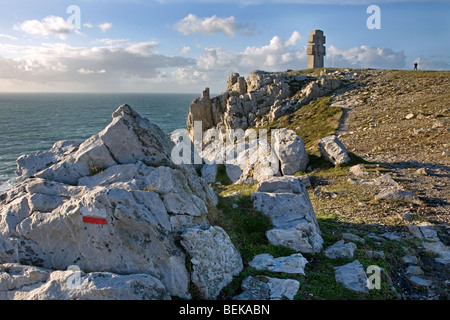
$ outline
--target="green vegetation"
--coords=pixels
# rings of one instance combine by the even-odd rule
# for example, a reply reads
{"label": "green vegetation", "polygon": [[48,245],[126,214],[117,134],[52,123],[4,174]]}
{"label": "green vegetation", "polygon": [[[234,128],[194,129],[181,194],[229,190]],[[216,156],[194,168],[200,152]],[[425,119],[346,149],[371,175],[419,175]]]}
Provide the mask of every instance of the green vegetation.
{"label": "green vegetation", "polygon": [[339,122],[342,116],[342,109],[337,107],[329,107],[330,97],[322,97],[302,107],[294,113],[285,116],[259,129],[267,129],[269,134],[271,129],[284,128],[294,130],[303,139],[307,151],[310,155],[320,157],[318,146],[318,143],[321,138],[334,134],[339,127]]}

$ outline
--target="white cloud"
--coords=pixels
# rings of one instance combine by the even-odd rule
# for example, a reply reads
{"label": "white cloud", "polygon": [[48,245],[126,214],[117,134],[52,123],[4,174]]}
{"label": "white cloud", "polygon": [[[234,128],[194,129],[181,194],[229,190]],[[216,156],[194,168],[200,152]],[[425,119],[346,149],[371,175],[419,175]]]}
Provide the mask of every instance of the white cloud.
{"label": "white cloud", "polygon": [[301,34],[297,31],[294,31],[290,38],[286,41],[286,46],[295,46],[297,42],[298,41],[302,39],[302,38]]}
{"label": "white cloud", "polygon": [[18,40],[18,38],[5,34],[0,34],[0,38],[6,38],[12,40]]}
{"label": "white cloud", "polygon": [[99,27],[101,31],[102,32],[104,33],[111,28],[112,28],[112,24],[108,22],[107,22],[100,24]]}
{"label": "white cloud", "polygon": [[93,29],[95,27],[90,23],[85,23],[84,22],[83,27],[85,27],[89,29]]}
{"label": "white cloud", "polygon": [[55,35],[64,40],[70,32],[74,29],[72,24],[66,22],[62,17],[54,16],[48,16],[41,20],[27,20],[18,27],[16,25],[15,29],[18,29],[32,35],[38,35],[47,36],[51,34]]}
{"label": "white cloud", "polygon": [[97,71],[89,69],[81,68],[77,70],[77,72],[83,75],[98,74],[102,74],[106,73],[106,71],[105,69],[97,70]]}
{"label": "white cloud", "polygon": [[154,49],[158,46],[158,43],[154,41],[148,41],[146,42],[132,43],[126,48],[124,49],[128,52],[138,56],[146,57],[150,57],[153,53]]}
{"label": "white cloud", "polygon": [[191,50],[192,49],[188,46],[183,47],[180,51],[180,54],[186,54],[190,52]]}
{"label": "white cloud", "polygon": [[109,46],[120,46],[125,44],[129,42],[129,39],[118,39],[102,38],[104,39],[100,39],[96,40],[96,42],[108,45]]}
{"label": "white cloud", "polygon": [[235,17],[231,16],[226,18],[220,18],[215,15],[210,17],[200,18],[193,14],[190,14],[175,24],[175,28],[180,32],[186,35],[197,33],[209,34],[213,34],[223,32],[229,37],[234,37],[237,30],[242,29],[246,29],[244,33],[249,34],[250,30],[245,26],[237,23]]}
{"label": "white cloud", "polygon": [[344,67],[367,68],[401,69],[405,67],[405,62],[406,58],[403,51],[396,52],[390,48],[372,47],[363,45],[363,46],[347,49],[340,49],[334,46],[329,46],[327,53],[327,64],[333,67]]}
{"label": "white cloud", "polygon": [[[119,41],[113,45],[102,44],[91,47],[77,47],[62,43],[49,43],[38,46],[14,46],[0,43],[0,51],[14,56],[14,58],[7,58],[0,55],[0,81],[12,83],[21,82],[21,88],[30,88],[51,91],[67,91],[67,89],[87,91],[122,91],[149,90],[149,83],[157,83],[163,80],[167,70],[173,70],[195,64],[195,60],[182,57],[161,55],[155,52],[157,43],[153,41],[141,42],[127,42]],[[137,82],[143,86],[147,83],[147,87],[138,88],[133,84]],[[7,86],[1,88],[6,91]]]}

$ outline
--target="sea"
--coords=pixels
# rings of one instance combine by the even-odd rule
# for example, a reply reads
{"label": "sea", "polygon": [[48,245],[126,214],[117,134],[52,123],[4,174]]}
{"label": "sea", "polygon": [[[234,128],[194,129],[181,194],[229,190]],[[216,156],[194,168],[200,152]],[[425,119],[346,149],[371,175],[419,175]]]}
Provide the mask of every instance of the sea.
{"label": "sea", "polygon": [[16,161],[19,156],[26,154],[35,154],[39,151],[49,150],[55,142],[62,140],[72,140],[81,142],[105,128],[112,121],[112,113],[121,105],[126,103],[141,115],[157,125],[168,134],[177,129],[186,128],[186,119],[190,103],[199,94],[115,93],[104,94],[93,93],[0,93],[0,194],[8,190],[17,183],[15,177]]}

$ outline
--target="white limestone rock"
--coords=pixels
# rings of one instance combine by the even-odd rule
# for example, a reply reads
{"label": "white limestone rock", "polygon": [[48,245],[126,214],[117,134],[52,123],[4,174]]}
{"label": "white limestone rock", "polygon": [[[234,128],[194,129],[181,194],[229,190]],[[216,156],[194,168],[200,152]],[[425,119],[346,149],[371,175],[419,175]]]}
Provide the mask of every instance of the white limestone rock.
{"label": "white limestone rock", "polygon": [[240,254],[231,241],[229,237],[223,229],[217,226],[213,226],[205,230],[192,228],[185,231],[181,236],[182,237],[181,244],[185,249],[193,266],[193,271],[191,275],[192,282],[197,286],[203,298],[208,299],[215,299],[223,288],[231,282],[233,277],[238,275],[243,269],[243,263]]}
{"label": "white limestone rock", "polygon": [[216,181],[217,174],[218,170],[218,165],[214,163],[212,164],[207,164],[203,165],[201,171],[201,175],[204,180],[209,183],[215,183]]}
{"label": "white limestone rock", "polygon": [[105,272],[97,272],[85,274],[83,271],[52,271],[40,268],[25,266],[14,264],[0,266],[0,299],[9,300],[129,300],[170,300],[171,298],[164,286],[158,279],[147,274],[141,274],[121,275]]}
{"label": "white limestone rock", "polygon": [[69,153],[78,148],[79,144],[78,142],[70,141],[57,141],[53,146],[50,151],[41,151],[33,155],[24,155],[20,156],[17,160],[17,168],[16,173],[18,181],[22,181],[32,176],[36,173],[46,168],[60,160],[63,156]]}
{"label": "white limestone rock", "polygon": [[354,255],[354,253],[357,248],[356,244],[355,244],[351,242],[347,243],[346,244],[344,240],[340,240],[331,246],[327,247],[324,251],[325,256],[326,256],[331,259],[343,258],[346,259],[352,259]]}
{"label": "white limestone rock", "polygon": [[45,269],[32,266],[24,266],[19,264],[13,263],[6,263],[0,265],[0,296],[2,291],[4,294],[9,291],[20,289],[20,288],[44,282],[49,278],[50,271]]}
{"label": "white limestone rock", "polygon": [[319,146],[321,154],[324,158],[334,165],[343,164],[350,162],[350,158],[347,150],[340,140],[334,135],[321,139],[319,142]]}
{"label": "white limestone rock", "polygon": [[375,200],[379,201],[380,200],[386,200],[401,201],[415,204],[419,205],[421,204],[421,200],[419,198],[415,193],[408,191],[403,190],[396,187],[391,187],[384,189],[379,193],[375,196]]}
{"label": "white limestone rock", "polygon": [[[63,270],[73,264],[88,272],[104,271],[124,274],[143,273],[155,276],[161,280],[172,295],[183,297],[188,297],[189,274],[184,265],[185,254],[175,243],[170,220],[164,204],[156,192],[128,191],[121,189],[109,189],[102,187],[97,187],[92,190],[87,191],[80,197],[74,197],[50,213],[37,212],[20,222],[16,228],[23,245],[18,246],[19,261],[27,261],[38,263],[46,268]],[[90,223],[85,219],[91,217],[102,219],[102,224]]]}
{"label": "white limestone rock", "polygon": [[259,139],[249,144],[245,144],[245,149],[236,155],[233,161],[225,163],[227,175],[233,183],[251,183],[263,181],[272,177],[279,175],[279,160],[275,153],[265,141]]}
{"label": "white limestone rock", "polygon": [[276,132],[274,136],[275,140],[274,148],[277,155],[280,160],[281,164],[281,172],[285,175],[292,175],[299,171],[305,171],[309,162],[309,157],[306,151],[304,143],[300,136],[295,133],[295,131],[283,128]]}
{"label": "white limestone rock", "polygon": [[206,215],[209,207],[217,204],[217,196],[204,180],[200,179],[191,165],[176,165],[170,161],[171,149],[175,145],[159,128],[140,116],[126,104],[113,113],[113,121],[101,132],[91,137],[77,147],[63,143],[56,143],[51,151],[58,155],[57,161],[23,181],[3,195],[0,201],[0,263],[18,263],[41,266],[53,270],[65,270],[73,264],[89,273],[115,273],[123,275],[143,274],[158,279],[168,295],[189,299],[190,273],[185,266],[186,252],[179,244],[179,234],[192,227],[206,228],[210,226]]}
{"label": "white limestone rock", "polygon": [[351,263],[338,267],[334,267],[335,273],[335,278],[337,282],[343,284],[343,286],[350,290],[363,293],[368,293],[369,291],[367,284],[367,276],[365,271],[363,267],[357,259]]}
{"label": "white limestone rock", "polygon": [[[275,178],[266,183],[263,183],[258,187],[264,190],[281,190],[286,192],[281,193],[259,192],[253,193],[252,197],[254,208],[269,216],[275,229],[267,231],[266,235],[271,243],[286,246],[301,253],[312,253],[321,251],[323,243],[320,230],[314,210],[308,194],[304,185],[291,178],[281,177],[283,178]],[[295,194],[291,191],[300,191]]]}
{"label": "white limestone rock", "polygon": [[269,241],[273,244],[287,247],[295,251],[303,253],[316,253],[321,251],[323,244],[323,240],[321,236],[313,226],[312,224],[308,223],[304,223],[291,228],[275,228],[270,230],[265,233]]}
{"label": "white limestone rock", "polygon": [[438,256],[435,260],[437,262],[446,265],[450,265],[450,248],[441,241],[435,228],[427,223],[423,223],[419,225],[409,225],[408,228],[411,233],[421,241],[424,248],[427,251]]}
{"label": "white limestone rock", "polygon": [[304,189],[301,184],[304,179],[300,177],[294,176],[290,176],[286,175],[281,177],[273,177],[263,181],[258,184],[256,190],[257,192],[272,193],[301,193]]}
{"label": "white limestone rock", "polygon": [[306,275],[304,270],[305,266],[308,262],[300,253],[298,254],[294,254],[290,256],[286,257],[282,257],[276,258],[269,254],[261,254],[254,257],[252,261],[249,262],[249,265],[259,270],[266,270],[274,272],[280,272],[292,274],[297,274]]}

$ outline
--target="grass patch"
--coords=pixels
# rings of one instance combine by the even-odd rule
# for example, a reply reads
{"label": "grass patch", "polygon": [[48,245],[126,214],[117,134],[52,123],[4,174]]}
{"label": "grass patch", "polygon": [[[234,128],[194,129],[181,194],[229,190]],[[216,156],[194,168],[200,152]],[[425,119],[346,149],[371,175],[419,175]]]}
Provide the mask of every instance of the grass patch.
{"label": "grass patch", "polygon": [[285,116],[267,125],[268,126],[259,127],[259,129],[267,129],[269,134],[271,129],[279,129],[286,128],[294,131],[303,139],[306,149],[310,155],[320,156],[318,145],[319,140],[327,136],[335,134],[336,131],[339,127],[339,122],[343,113],[342,109],[337,107],[329,107],[330,97],[322,97],[302,107],[294,113]]}
{"label": "grass patch", "polygon": [[226,172],[226,168],[224,164],[219,164],[217,169],[216,182],[220,182],[223,185],[231,185],[232,183],[232,182],[229,178]]}
{"label": "grass patch", "polygon": [[[301,283],[300,289],[295,298],[299,300],[375,300],[379,299],[384,300],[396,299],[395,292],[392,291],[388,282],[388,279],[381,274],[381,288],[371,290],[366,294],[352,291],[346,288],[341,284],[336,282],[334,268],[340,266],[350,263],[355,259],[330,259],[322,254],[316,254],[312,256],[306,256],[309,262],[305,268],[305,276]],[[365,270],[370,265],[378,265],[383,268],[384,267],[370,260],[359,259]]]}

